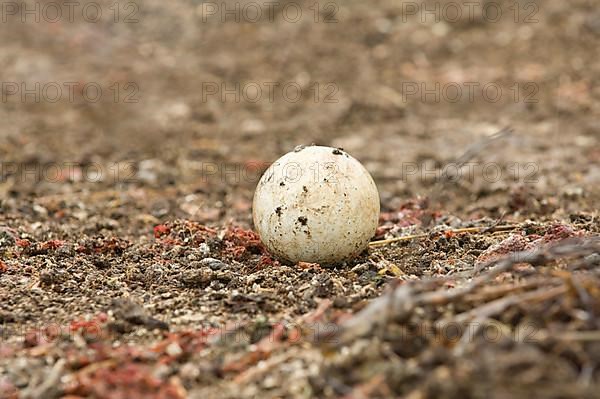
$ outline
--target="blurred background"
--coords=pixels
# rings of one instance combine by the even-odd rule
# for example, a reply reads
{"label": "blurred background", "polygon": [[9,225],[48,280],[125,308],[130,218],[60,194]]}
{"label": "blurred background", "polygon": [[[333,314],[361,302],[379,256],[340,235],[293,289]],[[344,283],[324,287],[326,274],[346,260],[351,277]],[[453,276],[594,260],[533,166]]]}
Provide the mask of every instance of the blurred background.
{"label": "blurred background", "polygon": [[[474,179],[460,179],[449,189],[436,192],[433,199],[466,218],[520,211],[551,217],[555,209],[589,209],[600,178],[597,161],[600,157],[599,141],[600,11],[594,1],[433,1],[255,2],[150,1],[109,1],[45,2],[41,1],[3,2],[0,29],[0,68],[2,87],[0,156],[3,162],[1,190],[7,207],[32,198],[59,194],[84,196],[113,188],[124,194],[138,187],[147,188],[138,204],[159,218],[179,216],[210,222],[233,217],[249,223],[249,201],[261,170],[295,145],[315,143],[343,147],[367,166],[381,189],[383,207],[394,207],[408,198],[428,196],[441,170],[487,136],[509,125],[514,133],[476,152]],[[487,179],[482,170],[489,162],[496,165]]]}

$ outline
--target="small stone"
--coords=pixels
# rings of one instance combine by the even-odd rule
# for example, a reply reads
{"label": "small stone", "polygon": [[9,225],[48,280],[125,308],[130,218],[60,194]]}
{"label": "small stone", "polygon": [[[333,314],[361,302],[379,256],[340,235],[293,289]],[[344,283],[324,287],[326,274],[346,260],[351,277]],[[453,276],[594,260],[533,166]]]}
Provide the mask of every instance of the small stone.
{"label": "small stone", "polygon": [[228,268],[227,264],[217,259],[213,258],[205,258],[199,262],[200,265],[209,267],[210,269],[215,270],[219,270]]}
{"label": "small stone", "polygon": [[183,352],[182,348],[175,341],[167,346],[165,350],[168,355],[174,357],[176,357],[182,354]]}
{"label": "small stone", "polygon": [[210,248],[207,243],[204,243],[204,242],[200,244],[198,248],[201,253],[203,256],[207,256],[210,252]]}

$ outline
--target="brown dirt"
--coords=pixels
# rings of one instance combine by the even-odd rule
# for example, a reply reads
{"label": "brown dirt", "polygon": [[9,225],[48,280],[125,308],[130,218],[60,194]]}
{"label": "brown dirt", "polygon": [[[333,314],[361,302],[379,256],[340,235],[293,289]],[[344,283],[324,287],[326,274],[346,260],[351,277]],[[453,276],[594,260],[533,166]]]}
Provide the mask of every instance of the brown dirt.
{"label": "brown dirt", "polygon": [[[598,254],[571,252],[539,262],[521,262],[454,300],[424,300],[402,310],[392,306],[375,322],[367,317],[358,332],[350,328],[376,300],[395,293],[454,292],[495,267],[488,262],[572,239],[578,240],[599,235],[598,203],[600,198],[600,93],[596,87],[600,74],[600,14],[594,1],[540,1],[535,9],[520,1],[517,24],[512,1],[497,1],[504,14],[497,23],[480,16],[436,23],[403,12],[402,1],[347,1],[334,6],[337,23],[326,23],[330,3],[320,3],[319,22],[315,22],[311,2],[281,2],[272,21],[222,21],[197,2],[147,0],[136,9],[122,2],[117,23],[108,0],[97,2],[104,14],[96,24],[85,20],[77,7],[74,21],[25,21],[12,15],[0,24],[0,68],[4,92],[0,109],[2,173],[0,185],[0,398],[34,397],[157,398],[256,397],[558,397],[563,398],[600,397],[600,272]],[[428,232],[426,237],[370,249],[352,262],[334,268],[277,262],[264,250],[250,223],[253,188],[266,165],[297,145],[313,143],[341,147],[365,164],[379,186],[383,212],[376,239]],[[504,89],[498,102],[483,98],[479,89],[471,102],[466,93],[454,103],[442,91],[440,100],[406,92],[423,81],[431,87],[472,82]],[[13,83],[76,83],[72,102],[66,93],[55,103],[40,88],[41,100],[9,94]],[[263,87],[259,101],[206,94],[225,82],[228,89]],[[300,85],[303,97],[294,103],[276,90],[273,102],[266,95],[269,82]],[[451,181],[437,177],[456,161],[470,161],[474,175]],[[454,233],[449,229],[495,225],[516,225],[514,231]],[[285,5],[300,5],[304,16],[294,24],[281,16]],[[93,81],[104,90],[96,103],[82,95],[81,89]],[[492,141],[485,138],[509,125],[513,133]],[[451,321],[461,328],[454,336],[441,323]],[[124,21],[131,11],[138,22]]]}

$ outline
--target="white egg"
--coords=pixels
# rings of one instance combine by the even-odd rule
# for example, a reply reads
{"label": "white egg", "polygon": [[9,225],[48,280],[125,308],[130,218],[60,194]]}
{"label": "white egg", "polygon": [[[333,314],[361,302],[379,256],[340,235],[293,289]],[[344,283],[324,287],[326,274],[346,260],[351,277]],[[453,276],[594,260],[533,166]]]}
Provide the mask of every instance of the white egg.
{"label": "white egg", "polygon": [[253,203],[253,220],[262,242],[271,253],[278,257],[291,262],[299,261],[332,264],[351,259],[363,251],[374,234],[378,224],[380,205],[378,190],[370,174],[358,161],[342,150],[323,146],[298,147],[273,163],[260,179],[255,192]]}

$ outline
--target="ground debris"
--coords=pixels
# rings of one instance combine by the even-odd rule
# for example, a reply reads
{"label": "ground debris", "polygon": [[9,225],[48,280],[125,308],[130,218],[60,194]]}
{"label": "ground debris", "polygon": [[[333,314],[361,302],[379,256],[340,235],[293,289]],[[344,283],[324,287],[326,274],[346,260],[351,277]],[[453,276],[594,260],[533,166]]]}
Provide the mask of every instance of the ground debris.
{"label": "ground debris", "polygon": [[[31,12],[54,19],[53,7],[7,7],[0,30],[5,43],[0,60],[3,81],[0,147],[0,399],[108,398],[439,398],[599,398],[600,381],[600,253],[593,242],[600,233],[600,178],[599,75],[600,13],[591,1],[502,2],[461,10],[422,2],[404,9],[396,1],[322,3],[300,2],[256,10],[218,2],[144,0],[142,8],[99,2],[98,24],[76,4],[72,20],[64,8],[54,24],[39,20]],[[262,174],[280,155],[313,144],[334,147],[332,158],[353,156],[372,174],[380,195],[381,219],[370,246],[353,259],[339,265],[293,264],[266,253],[253,229],[253,193]],[[298,171],[294,165],[284,165],[275,183],[287,187]],[[316,180],[327,178],[327,165],[313,165]]]}

